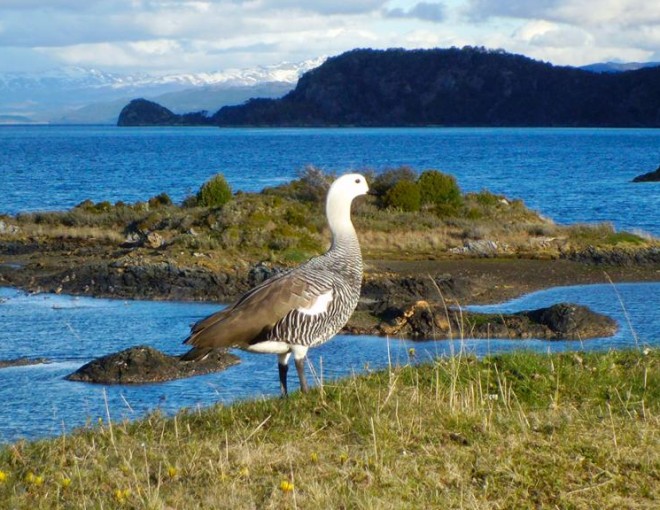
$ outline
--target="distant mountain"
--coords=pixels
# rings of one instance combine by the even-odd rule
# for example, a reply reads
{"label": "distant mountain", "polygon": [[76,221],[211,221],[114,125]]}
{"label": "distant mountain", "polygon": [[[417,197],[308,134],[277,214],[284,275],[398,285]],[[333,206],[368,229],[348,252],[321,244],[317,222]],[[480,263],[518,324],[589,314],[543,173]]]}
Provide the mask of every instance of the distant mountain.
{"label": "distant mountain", "polygon": [[580,69],[600,73],[612,73],[636,70],[651,67],[656,67],[660,66],[660,62],[648,62],[644,63],[634,62],[628,63],[606,62],[604,63],[597,63],[581,66]]}
{"label": "distant mountain", "polygon": [[117,123],[118,126],[143,126],[166,125],[170,126],[185,125],[205,125],[210,124],[210,120],[203,112],[191,113],[180,115],[174,113],[168,109],[156,103],[143,99],[137,99],[131,101],[120,113]]}
{"label": "distant mountain", "polygon": [[[296,82],[266,82],[252,85],[225,85],[221,84],[196,87],[158,95],[142,94],[138,90],[135,95],[147,97],[175,113],[182,114],[192,111],[205,111],[214,112],[222,106],[240,104],[253,97],[277,98],[281,97],[294,88]],[[115,124],[122,109],[131,99],[123,97],[112,101],[93,103],[75,110],[51,118],[51,122],[62,124]]]}
{"label": "distant mountain", "polygon": [[293,88],[302,73],[321,64],[324,59],[320,58],[299,63],[286,63],[249,69],[236,69],[207,73],[186,73],[161,76],[144,74],[124,75],[77,67],[64,68],[40,73],[10,73],[0,74],[0,116],[23,122],[115,123],[122,108],[134,97],[145,97],[160,101],[175,111],[182,112],[193,110],[216,110],[223,105],[240,103],[251,97],[279,97]]}
{"label": "distant mountain", "polygon": [[304,74],[294,89],[280,99],[253,99],[243,105],[222,107],[211,119],[220,126],[423,126],[432,125],[461,126],[603,126],[660,127],[660,66],[616,73],[596,73],[569,67],[560,67],[501,51],[467,47],[462,49],[406,50],[354,50],[326,60],[324,64]]}

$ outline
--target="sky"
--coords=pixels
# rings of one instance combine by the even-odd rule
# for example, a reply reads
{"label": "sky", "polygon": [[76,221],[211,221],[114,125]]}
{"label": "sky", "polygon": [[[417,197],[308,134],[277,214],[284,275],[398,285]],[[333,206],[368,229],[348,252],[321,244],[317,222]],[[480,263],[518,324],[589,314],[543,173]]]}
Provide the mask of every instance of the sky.
{"label": "sky", "polygon": [[78,66],[111,72],[160,74],[214,71],[302,61],[323,56],[333,56],[354,48],[420,48],[478,46],[521,54],[558,65],[582,65],[603,61],[636,62],[660,61],[660,2],[656,0],[388,0],[352,0],[348,1],[312,0],[0,0],[0,72],[32,72],[67,66]]}

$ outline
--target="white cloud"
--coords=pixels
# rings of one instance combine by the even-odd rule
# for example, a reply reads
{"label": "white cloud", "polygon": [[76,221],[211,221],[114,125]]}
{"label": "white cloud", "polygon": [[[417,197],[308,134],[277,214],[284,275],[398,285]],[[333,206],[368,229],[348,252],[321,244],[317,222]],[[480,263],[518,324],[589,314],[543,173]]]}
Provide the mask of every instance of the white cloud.
{"label": "white cloud", "polygon": [[513,38],[525,43],[536,46],[546,48],[557,48],[574,47],[589,46],[593,44],[593,36],[588,32],[577,27],[566,26],[555,23],[542,20],[535,20],[525,24],[513,33]]}
{"label": "white cloud", "polygon": [[113,70],[200,71],[302,60],[323,55],[334,55],[356,47],[419,47],[477,45],[503,49],[562,64],[583,64],[606,58],[624,60],[633,56],[640,61],[660,57],[660,3],[646,0],[601,0],[598,5],[578,0],[355,0],[350,2],[295,0],[86,0],[0,0],[0,71],[26,67],[30,61],[36,66],[71,64],[90,66],[107,66]]}
{"label": "white cloud", "polygon": [[446,18],[446,8],[443,3],[433,2],[420,2],[407,9],[399,7],[384,10],[385,16],[391,18],[407,18],[418,19],[423,21],[438,22],[443,22]]}

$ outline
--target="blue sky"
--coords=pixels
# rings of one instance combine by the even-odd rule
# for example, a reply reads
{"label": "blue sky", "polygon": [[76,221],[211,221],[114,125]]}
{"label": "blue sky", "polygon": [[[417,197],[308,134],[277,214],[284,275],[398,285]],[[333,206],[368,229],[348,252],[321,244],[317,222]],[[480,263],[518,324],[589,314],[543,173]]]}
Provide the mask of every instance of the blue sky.
{"label": "blue sky", "polygon": [[356,47],[386,48],[391,47],[424,48],[472,45],[501,49],[562,65],[579,65],[603,61],[660,61],[660,2],[647,0],[448,0],[441,1],[377,0],[353,0],[346,2],[321,0],[0,0],[0,72],[35,71],[64,66],[81,66],[116,72],[170,73],[211,71],[300,61],[325,55],[331,56]]}

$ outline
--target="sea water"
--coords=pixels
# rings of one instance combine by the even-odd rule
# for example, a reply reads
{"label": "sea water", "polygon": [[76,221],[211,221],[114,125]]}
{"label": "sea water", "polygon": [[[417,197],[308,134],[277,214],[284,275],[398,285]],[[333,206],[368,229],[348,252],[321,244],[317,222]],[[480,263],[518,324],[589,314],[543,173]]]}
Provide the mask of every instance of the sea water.
{"label": "sea water", "polygon": [[631,182],[634,176],[654,170],[660,165],[660,129],[495,128],[281,129],[157,128],[122,128],[110,126],[0,126],[0,213],[71,208],[84,200],[137,202],[166,191],[176,203],[193,193],[214,174],[223,173],[234,190],[257,191],[292,179],[308,164],[335,173],[366,169],[381,170],[407,165],[417,170],[435,169],[455,175],[463,191],[489,191],[524,200],[527,205],[559,223],[609,222],[619,229],[638,230],[660,236],[660,184]]}
{"label": "sea water", "polygon": [[[134,419],[158,408],[169,415],[182,408],[206,407],[216,402],[229,403],[239,400],[280,394],[275,356],[236,351],[242,362],[218,373],[155,384],[110,386],[68,381],[63,378],[96,357],[138,345],[149,345],[170,354],[184,353],[186,349],[181,343],[188,333],[190,324],[219,309],[219,305],[198,303],[129,301],[45,294],[31,295],[14,289],[0,288],[0,359],[20,357],[46,357],[50,363],[0,369],[0,442],[57,435],[110,416],[111,420]],[[408,348],[415,347],[415,362],[466,352],[480,356],[524,349],[546,352],[552,351],[660,347],[660,316],[657,312],[660,283],[627,284],[560,287],[534,293],[501,305],[471,308],[481,310],[511,312],[567,301],[586,305],[615,319],[619,328],[616,336],[578,341],[463,339],[415,342],[396,338],[340,335],[309,353],[308,378],[315,384],[370,370],[409,363]],[[297,390],[297,379],[292,376],[289,383]]]}

